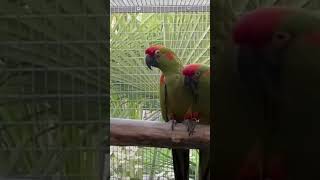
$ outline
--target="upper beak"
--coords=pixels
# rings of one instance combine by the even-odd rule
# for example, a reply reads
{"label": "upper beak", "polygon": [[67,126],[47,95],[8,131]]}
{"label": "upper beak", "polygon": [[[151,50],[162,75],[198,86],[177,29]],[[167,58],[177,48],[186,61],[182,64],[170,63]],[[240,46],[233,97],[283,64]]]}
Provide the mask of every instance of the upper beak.
{"label": "upper beak", "polygon": [[195,81],[192,77],[186,76],[184,78],[184,85],[189,88],[190,88],[193,93],[196,92],[197,84],[198,86],[197,81]]}
{"label": "upper beak", "polygon": [[240,74],[241,77],[247,80],[251,78],[249,77],[253,78],[257,76],[257,74],[252,73],[256,71],[257,71],[259,67],[259,66],[257,63],[261,61],[261,59],[258,59],[257,54],[255,54],[253,50],[251,48],[245,47],[239,47],[237,50],[237,70]]}
{"label": "upper beak", "polygon": [[185,76],[184,80],[184,84],[188,89],[189,87],[194,98],[194,102],[197,102],[198,93],[197,90],[198,82],[191,77],[187,76]]}
{"label": "upper beak", "polygon": [[159,67],[159,64],[155,57],[155,56],[146,55],[146,58],[145,59],[147,67],[152,70],[152,67],[151,69],[152,65],[154,67]]}
{"label": "upper beak", "polygon": [[243,83],[244,83],[249,87],[253,88],[254,89],[261,88],[265,87],[265,80],[270,78],[271,76],[272,78],[272,72],[274,72],[274,69],[272,69],[272,65],[271,63],[267,61],[268,57],[263,56],[264,52],[260,49],[254,49],[246,47],[240,47],[239,49],[238,47],[237,58],[237,70],[239,74],[239,76]]}
{"label": "upper beak", "polygon": [[184,78],[184,84],[186,87],[190,87],[190,84],[192,80],[190,77],[186,76]]}
{"label": "upper beak", "polygon": [[152,65],[153,58],[148,55],[145,57],[145,61],[147,66],[151,71],[152,69],[151,67]]}

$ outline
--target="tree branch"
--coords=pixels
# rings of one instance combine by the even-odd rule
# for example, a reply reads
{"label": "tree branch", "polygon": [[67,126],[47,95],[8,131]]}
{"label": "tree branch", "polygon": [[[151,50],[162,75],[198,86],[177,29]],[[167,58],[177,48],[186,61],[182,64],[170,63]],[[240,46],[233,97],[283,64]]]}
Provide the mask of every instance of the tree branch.
{"label": "tree branch", "polygon": [[156,122],[137,120],[119,120],[111,119],[110,129],[111,131],[111,145],[124,146],[146,146],[151,147],[174,148],[187,148],[189,149],[207,147],[210,143],[210,126],[203,125],[197,124],[195,128],[193,135],[189,136],[185,125],[179,122],[175,127],[174,131],[171,130],[171,123],[160,122]]}

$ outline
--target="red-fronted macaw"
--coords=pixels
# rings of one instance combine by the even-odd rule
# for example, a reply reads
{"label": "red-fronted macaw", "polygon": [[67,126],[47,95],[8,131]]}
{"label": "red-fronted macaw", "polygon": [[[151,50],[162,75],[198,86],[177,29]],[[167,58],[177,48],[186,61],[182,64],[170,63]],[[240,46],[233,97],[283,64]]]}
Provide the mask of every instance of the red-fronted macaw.
{"label": "red-fronted macaw", "polygon": [[[211,120],[210,117],[210,67],[206,65],[200,64],[189,64],[184,67],[182,71],[184,78],[184,83],[186,87],[191,93],[193,97],[192,100],[192,104],[189,110],[191,118],[186,119],[192,119],[190,123],[196,123],[192,121],[193,119],[198,121],[199,124],[210,125]],[[210,146],[208,147],[199,149],[199,178],[202,180],[210,180],[210,167],[209,163],[210,159]],[[193,131],[194,125],[191,126],[192,129],[191,132]]]}
{"label": "red-fronted macaw", "polygon": [[320,135],[320,116],[318,108],[320,101],[320,88],[318,84],[320,77],[320,66],[316,57],[320,57],[320,19],[317,13],[299,9],[280,7],[272,7],[268,8],[260,8],[241,16],[235,24],[232,33],[230,46],[224,59],[217,60],[215,101],[215,125],[214,176],[215,180],[243,179],[270,179],[274,180],[309,179],[320,179],[320,175],[317,171],[320,158],[320,146],[318,142]]}
{"label": "red-fronted macaw", "polygon": [[[151,70],[151,67],[155,67],[160,69],[162,73],[160,80],[160,102],[162,115],[164,120],[173,122],[172,127],[172,131],[175,123],[174,121],[183,122],[188,109],[192,102],[192,97],[190,92],[185,88],[184,83],[184,79],[181,71],[183,67],[179,62],[175,53],[171,50],[163,46],[157,45],[153,45],[145,50],[146,58],[146,64]],[[172,149],[173,162],[175,177],[175,179],[189,179],[189,149]]]}

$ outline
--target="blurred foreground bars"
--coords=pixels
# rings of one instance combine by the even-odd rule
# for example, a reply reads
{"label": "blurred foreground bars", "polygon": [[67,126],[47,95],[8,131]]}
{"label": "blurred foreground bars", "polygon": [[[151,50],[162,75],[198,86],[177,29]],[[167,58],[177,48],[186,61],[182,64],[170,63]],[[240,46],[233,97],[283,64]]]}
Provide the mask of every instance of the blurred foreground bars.
{"label": "blurred foreground bars", "polygon": [[106,160],[106,155],[109,155],[108,145],[109,93],[108,86],[109,80],[108,43],[107,39],[108,31],[106,19],[110,19],[106,7],[102,1],[81,0],[70,0],[66,1],[58,0],[45,1],[41,0],[21,1],[0,1],[0,22],[0,177],[6,177],[54,180],[62,179],[71,180],[101,180],[109,176],[109,166]]}

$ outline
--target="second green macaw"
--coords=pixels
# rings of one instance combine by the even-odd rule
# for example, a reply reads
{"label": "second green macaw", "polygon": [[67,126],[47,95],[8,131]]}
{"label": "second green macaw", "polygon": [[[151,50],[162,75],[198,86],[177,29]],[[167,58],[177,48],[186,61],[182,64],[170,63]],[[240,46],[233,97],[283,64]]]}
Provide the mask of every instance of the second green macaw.
{"label": "second green macaw", "polygon": [[[192,102],[191,106],[189,110],[191,117],[185,119],[191,119],[190,123],[196,123],[191,120],[193,119],[198,121],[199,124],[210,125],[211,120],[210,117],[210,76],[210,67],[206,65],[200,64],[190,64],[183,67],[182,73],[184,76],[184,83],[187,89],[191,92],[192,96]],[[210,180],[210,145],[209,147],[201,148],[199,150],[199,180]],[[191,128],[195,128],[192,125]]]}
{"label": "second green macaw", "polygon": [[225,58],[218,60],[217,65],[215,100],[215,124],[214,179],[219,180],[272,179],[273,180],[320,179],[320,175],[317,171],[319,166],[320,156],[320,120],[319,106],[320,102],[320,68],[318,57],[320,57],[320,18],[318,14],[299,9],[280,7],[271,7],[269,8],[259,8],[240,17],[234,26],[227,53]]}

